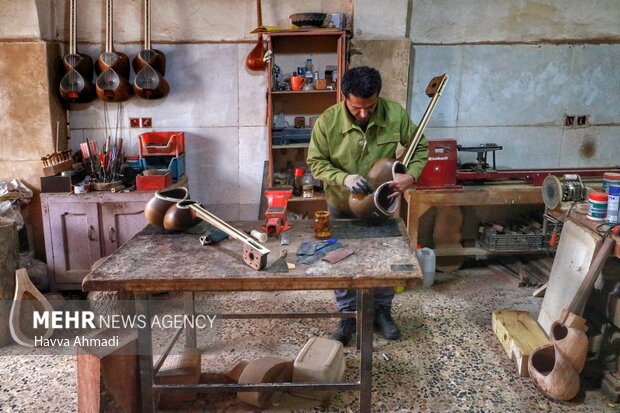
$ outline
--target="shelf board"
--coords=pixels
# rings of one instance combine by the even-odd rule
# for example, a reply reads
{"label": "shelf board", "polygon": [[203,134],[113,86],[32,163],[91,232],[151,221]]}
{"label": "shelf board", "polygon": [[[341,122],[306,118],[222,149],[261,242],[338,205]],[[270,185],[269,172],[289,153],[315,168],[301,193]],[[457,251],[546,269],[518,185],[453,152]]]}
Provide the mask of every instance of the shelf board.
{"label": "shelf board", "polygon": [[290,149],[307,148],[309,147],[309,143],[298,143],[296,144],[277,145],[273,145],[272,148],[273,149]]}
{"label": "shelf board", "polygon": [[323,193],[315,193],[313,198],[305,198],[301,196],[294,196],[288,199],[288,202],[308,202],[325,201],[325,194]]}
{"label": "shelf board", "polygon": [[324,89],[326,90],[313,90],[303,91],[305,90],[297,91],[271,91],[272,96],[285,95],[287,96],[296,95],[321,94],[335,94],[337,90],[330,90]]}

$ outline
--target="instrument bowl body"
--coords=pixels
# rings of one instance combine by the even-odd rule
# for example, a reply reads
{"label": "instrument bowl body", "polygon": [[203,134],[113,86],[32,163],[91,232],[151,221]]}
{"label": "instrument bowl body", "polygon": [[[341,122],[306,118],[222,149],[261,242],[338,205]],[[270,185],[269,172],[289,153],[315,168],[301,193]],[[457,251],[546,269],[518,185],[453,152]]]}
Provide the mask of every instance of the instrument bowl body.
{"label": "instrument bowl body", "polygon": [[392,216],[398,207],[398,198],[387,198],[394,192],[389,186],[390,182],[385,182],[378,187],[372,194],[352,194],[349,198],[349,206],[351,210],[357,217],[374,222],[379,222]]}
{"label": "instrument bowl body", "polygon": [[63,63],[64,67],[67,72],[62,78],[59,87],[60,95],[67,101],[73,103],[87,103],[92,101],[96,96],[95,87],[92,81],[93,73],[93,62],[90,56],[77,53],[75,54],[69,54],[63,57]]}
{"label": "instrument bowl body", "polygon": [[169,92],[169,85],[165,78],[156,70],[148,64],[143,66],[141,70],[137,74],[134,80],[133,89],[135,94],[140,97],[146,99],[158,99],[167,96]]}
{"label": "instrument bowl body", "polygon": [[168,209],[165,214],[163,221],[163,225],[164,229],[168,230],[172,230],[181,231],[190,228],[199,222],[200,222],[200,219],[196,218],[194,213],[192,209],[188,208],[179,208],[176,204],[172,204]]}
{"label": "instrument bowl body", "polygon": [[170,207],[184,200],[188,199],[189,195],[187,189],[183,187],[178,188],[158,191],[154,195],[146,204],[144,213],[148,222],[159,227],[164,227],[164,220]]}
{"label": "instrument bowl body", "polygon": [[95,67],[97,74],[101,74],[107,69],[112,69],[122,77],[129,80],[130,72],[130,68],[129,59],[127,55],[123,53],[117,52],[105,52],[100,54]]}
{"label": "instrument bowl body", "polygon": [[578,374],[562,352],[558,350],[556,343],[550,343],[537,348],[531,355],[528,362],[528,370],[531,378],[542,393],[556,400],[569,400],[575,397],[579,391],[580,385],[580,379]]}
{"label": "instrument bowl body", "polygon": [[63,65],[66,71],[73,69],[82,75],[87,80],[91,80],[93,76],[94,71],[94,67],[92,58],[86,54],[78,53],[73,54],[68,54],[63,57]]}
{"label": "instrument bowl body", "polygon": [[155,70],[163,76],[165,75],[166,65],[166,59],[165,54],[161,51],[157,49],[143,49],[135,57],[132,62],[133,69],[136,74],[143,68],[147,65],[151,66]]}

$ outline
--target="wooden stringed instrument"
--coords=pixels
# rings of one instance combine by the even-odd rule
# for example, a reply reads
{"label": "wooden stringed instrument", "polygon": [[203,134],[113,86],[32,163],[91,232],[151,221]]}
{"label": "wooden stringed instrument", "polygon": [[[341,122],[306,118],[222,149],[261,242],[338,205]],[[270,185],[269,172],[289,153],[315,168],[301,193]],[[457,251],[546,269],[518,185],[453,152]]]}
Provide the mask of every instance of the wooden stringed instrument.
{"label": "wooden stringed instrument", "polygon": [[135,94],[144,99],[157,99],[165,97],[169,92],[169,87],[168,83],[164,78],[166,63],[166,57],[162,51],[151,48],[151,7],[150,0],[144,0],[144,49],[137,54],[132,63],[136,75],[133,87]]}
{"label": "wooden stringed instrument", "polygon": [[87,103],[92,101],[96,96],[95,91],[95,87],[92,81],[93,75],[93,62],[90,56],[83,54],[77,53],[77,0],[70,0],[70,25],[69,48],[69,53],[63,57],[63,63],[66,73],[62,78],[59,87],[62,98],[71,103]]}
{"label": "wooden stringed instrument", "polygon": [[[265,63],[263,59],[265,53],[263,36],[261,32],[258,35],[258,40],[257,44],[253,49],[248,55],[246,59],[246,66],[248,70],[257,71],[263,71],[265,68]],[[257,16],[258,26],[261,27],[262,25],[261,0],[257,0]]]}
{"label": "wooden stringed instrument", "polygon": [[100,55],[97,61],[97,68],[100,73],[96,81],[96,89],[97,95],[101,100],[113,102],[122,102],[128,100],[132,95],[132,88],[128,80],[130,72],[129,61],[127,55],[113,51],[113,0],[106,0],[106,37],[105,52]]}

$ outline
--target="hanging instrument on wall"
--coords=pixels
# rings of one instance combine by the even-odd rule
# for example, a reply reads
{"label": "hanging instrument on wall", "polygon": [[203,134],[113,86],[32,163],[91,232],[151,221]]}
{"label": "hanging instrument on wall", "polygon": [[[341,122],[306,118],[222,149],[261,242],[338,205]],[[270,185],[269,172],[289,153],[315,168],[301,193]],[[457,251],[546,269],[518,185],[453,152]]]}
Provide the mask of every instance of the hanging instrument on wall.
{"label": "hanging instrument on wall", "polygon": [[97,68],[99,75],[96,81],[96,86],[97,96],[102,100],[112,102],[122,102],[128,100],[132,95],[132,88],[128,81],[130,72],[129,60],[126,54],[113,51],[113,0],[106,0],[106,31],[105,52],[100,55],[97,61]]}
{"label": "hanging instrument on wall", "polygon": [[168,83],[164,78],[166,66],[166,57],[162,51],[151,48],[151,7],[150,0],[144,0],[144,49],[137,54],[132,63],[136,76],[134,80],[133,90],[137,96],[146,99],[157,99],[165,97],[169,92],[169,87]]}
{"label": "hanging instrument on wall", "polygon": [[87,103],[92,101],[96,97],[94,85],[92,81],[93,75],[93,62],[90,56],[83,54],[77,52],[77,0],[70,0],[70,20],[69,51],[63,58],[63,63],[66,73],[62,78],[59,87],[62,98],[71,103]]}
{"label": "hanging instrument on wall", "polygon": [[407,151],[398,159],[385,157],[377,160],[369,172],[367,179],[374,192],[367,194],[350,194],[349,199],[349,207],[356,216],[367,219],[382,219],[391,216],[395,211],[398,205],[398,198],[388,198],[394,192],[389,186],[390,182],[395,178],[396,174],[402,174],[407,172],[407,167],[413,156],[443,89],[448,79],[448,75],[444,73],[443,75],[434,77],[429,83],[425,92],[431,99],[409,144]]}
{"label": "hanging instrument on wall", "polygon": [[[248,55],[246,59],[246,66],[248,70],[257,71],[263,71],[265,68],[265,63],[263,59],[265,54],[264,43],[262,33],[258,32],[258,40],[257,44]],[[259,29],[262,25],[261,0],[257,0],[257,20]]]}

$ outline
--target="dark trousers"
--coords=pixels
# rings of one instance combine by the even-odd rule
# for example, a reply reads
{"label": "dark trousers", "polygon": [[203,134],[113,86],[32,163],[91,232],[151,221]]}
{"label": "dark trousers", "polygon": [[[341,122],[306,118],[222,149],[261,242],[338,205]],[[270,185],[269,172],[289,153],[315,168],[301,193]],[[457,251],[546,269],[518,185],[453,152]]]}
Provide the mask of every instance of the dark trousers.
{"label": "dark trousers", "polygon": [[[336,300],[336,304],[338,311],[356,311],[356,291],[351,289],[346,289],[344,290],[334,290]],[[394,296],[394,289],[391,287],[385,287],[383,288],[377,288],[373,290],[374,298],[374,304],[375,308],[382,306],[391,307]],[[328,205],[328,210],[332,219],[352,219],[356,217],[351,212],[339,210]]]}

